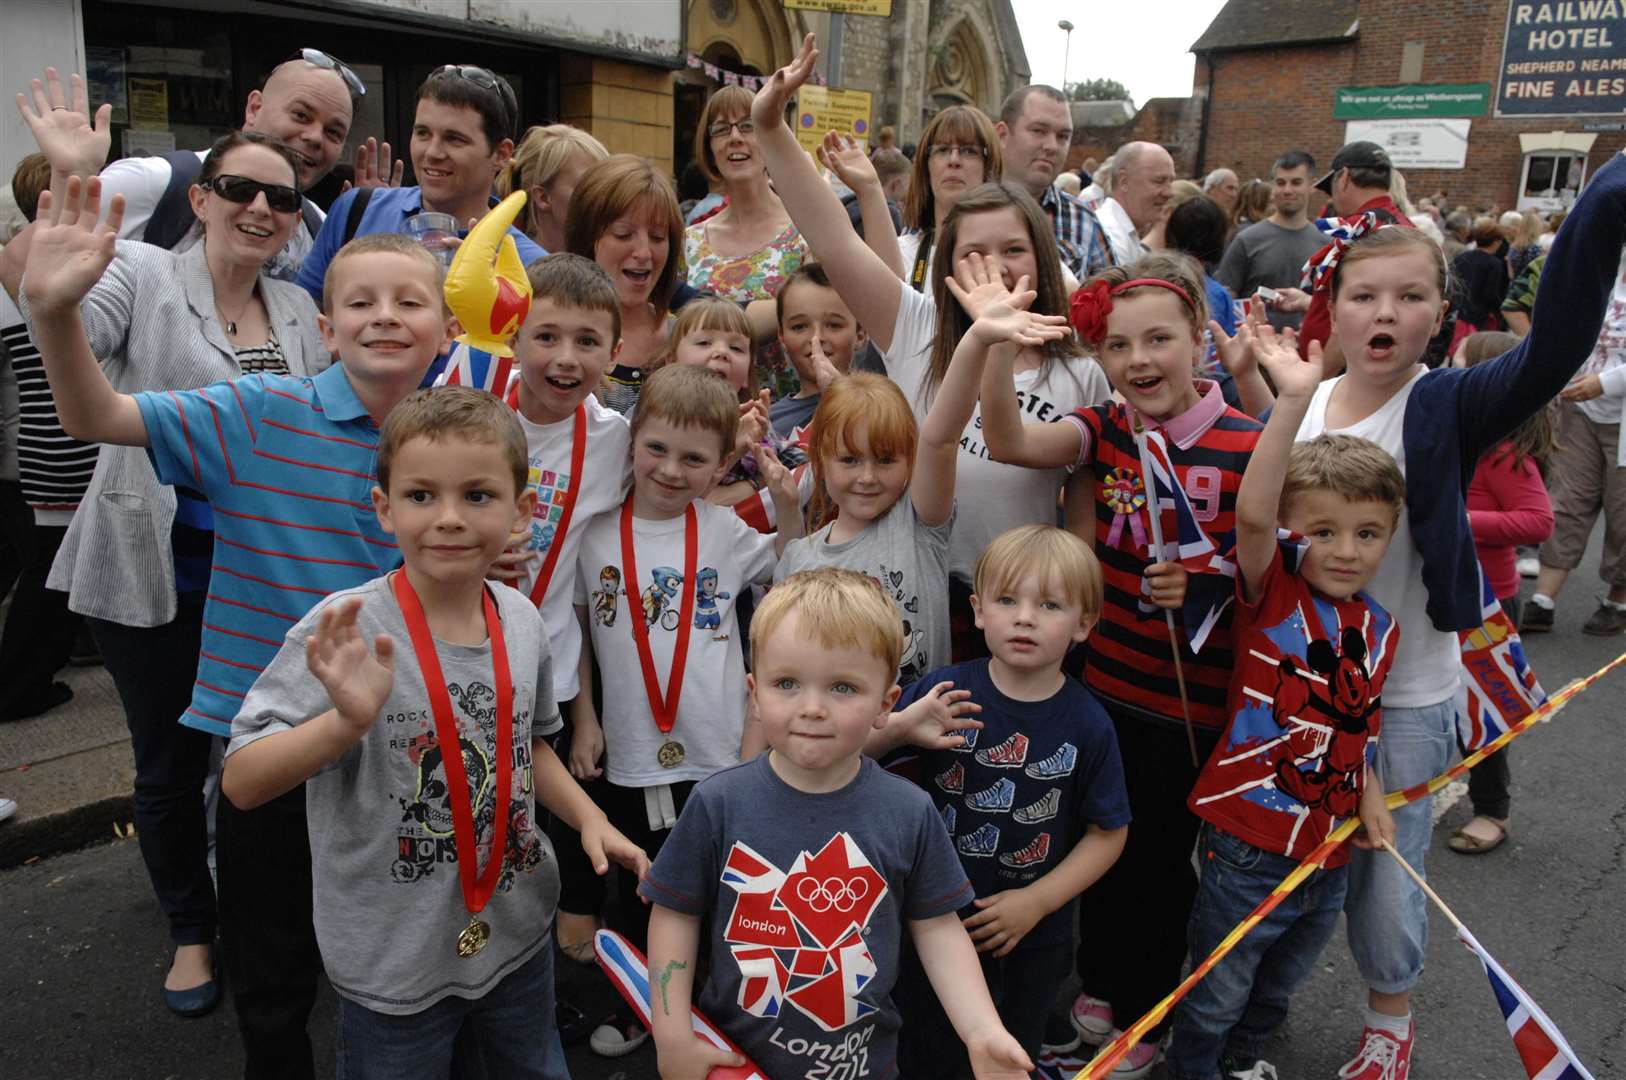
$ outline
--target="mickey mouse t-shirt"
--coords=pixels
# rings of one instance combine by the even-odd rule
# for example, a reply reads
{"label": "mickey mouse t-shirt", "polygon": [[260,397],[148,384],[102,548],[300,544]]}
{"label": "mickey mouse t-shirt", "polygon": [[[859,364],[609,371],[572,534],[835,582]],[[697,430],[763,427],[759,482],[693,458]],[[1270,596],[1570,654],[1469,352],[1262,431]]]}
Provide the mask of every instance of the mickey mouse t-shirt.
{"label": "mickey mouse t-shirt", "polygon": [[[1260,585],[1260,602],[1249,606],[1239,584],[1234,629],[1237,665],[1231,685],[1229,725],[1200,775],[1187,803],[1196,815],[1257,847],[1299,860],[1320,844],[1344,819],[1356,813],[1380,732],[1381,692],[1398,644],[1399,628],[1394,619],[1364,592],[1340,602],[1316,593],[1297,572],[1306,543],[1284,536]],[[1328,869],[1348,862],[1348,846],[1336,850],[1326,863]]]}
{"label": "mickey mouse t-shirt", "polygon": [[765,753],[698,784],[638,892],[651,903],[685,914],[710,917],[710,972],[696,999],[699,1008],[774,1080],[883,1080],[897,1075],[895,1056],[901,1018],[891,999],[906,920],[924,920],[954,912],[971,900],[972,891],[930,801],[919,789],[861,757],[858,775],[837,792],[805,793],[780,780]]}

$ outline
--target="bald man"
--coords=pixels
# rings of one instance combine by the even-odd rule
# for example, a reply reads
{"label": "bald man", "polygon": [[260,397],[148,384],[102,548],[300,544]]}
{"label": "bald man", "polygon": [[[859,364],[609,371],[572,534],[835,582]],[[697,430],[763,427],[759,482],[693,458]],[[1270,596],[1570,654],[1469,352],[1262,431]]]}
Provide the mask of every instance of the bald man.
{"label": "bald man", "polygon": [[1147,142],[1132,142],[1119,148],[1114,155],[1115,174],[1111,196],[1104,199],[1097,212],[1115,264],[1127,266],[1149,250],[1140,238],[1160,221],[1171,196],[1175,173],[1172,157],[1162,146]]}
{"label": "bald man", "polygon": [[[319,50],[305,49],[273,69],[262,88],[251,91],[246,101],[242,129],[276,137],[292,148],[298,161],[298,184],[304,192],[332,170],[349,135],[356,98],[366,91],[356,76],[345,66]],[[125,196],[125,211],[120,239],[157,239],[145,235],[156,211],[164,204],[176,168],[171,155],[122,158],[101,171],[104,211],[115,193]],[[57,105],[43,113],[41,123],[30,123],[40,147],[56,170],[82,176],[94,175],[106,160],[107,138],[94,132],[88,116],[74,108]],[[282,252],[266,267],[270,276],[292,281],[323,220],[323,211],[306,199],[303,228],[296,228]],[[176,240],[167,237],[158,241],[178,252],[195,244],[201,235],[196,229]],[[47,82],[54,83],[53,100],[63,101],[54,72],[48,72]],[[208,151],[180,151],[196,154],[200,166]]]}

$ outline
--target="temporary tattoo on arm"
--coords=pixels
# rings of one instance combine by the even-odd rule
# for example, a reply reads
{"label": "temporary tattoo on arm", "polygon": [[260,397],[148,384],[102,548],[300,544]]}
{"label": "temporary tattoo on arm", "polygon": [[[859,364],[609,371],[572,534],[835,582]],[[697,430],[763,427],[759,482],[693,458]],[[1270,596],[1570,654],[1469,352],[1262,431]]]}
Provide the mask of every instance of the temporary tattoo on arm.
{"label": "temporary tattoo on arm", "polygon": [[668,984],[670,979],[675,971],[687,968],[687,963],[674,960],[669,962],[657,975],[656,979],[661,999],[663,1014],[670,1015],[670,1010],[668,1002]]}

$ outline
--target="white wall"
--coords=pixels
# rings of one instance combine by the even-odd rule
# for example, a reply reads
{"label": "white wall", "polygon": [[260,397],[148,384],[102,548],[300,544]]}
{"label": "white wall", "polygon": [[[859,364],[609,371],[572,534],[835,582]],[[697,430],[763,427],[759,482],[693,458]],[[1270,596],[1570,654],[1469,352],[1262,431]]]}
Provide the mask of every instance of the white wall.
{"label": "white wall", "polygon": [[83,71],[85,60],[81,0],[5,0],[0,5],[0,175],[0,184],[7,183],[18,161],[38,148],[29,130],[11,101],[16,92],[28,93],[28,79],[42,78],[45,66],[56,67],[66,80],[69,73]]}
{"label": "white wall", "polygon": [[681,0],[363,0],[381,6],[478,23],[491,24],[555,39],[603,48],[608,47],[663,58],[676,58],[681,50],[683,5]]}

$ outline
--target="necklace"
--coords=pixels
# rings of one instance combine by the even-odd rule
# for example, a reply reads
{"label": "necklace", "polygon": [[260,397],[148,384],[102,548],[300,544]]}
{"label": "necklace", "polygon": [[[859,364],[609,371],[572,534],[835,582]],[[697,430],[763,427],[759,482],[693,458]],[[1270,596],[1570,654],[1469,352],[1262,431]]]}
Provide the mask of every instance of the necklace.
{"label": "necklace", "polygon": [[228,319],[217,297],[215,304],[217,314],[222,319],[227,336],[235,336],[238,331],[238,323],[254,300],[255,292],[251,289],[250,294],[240,307],[235,317]]}

